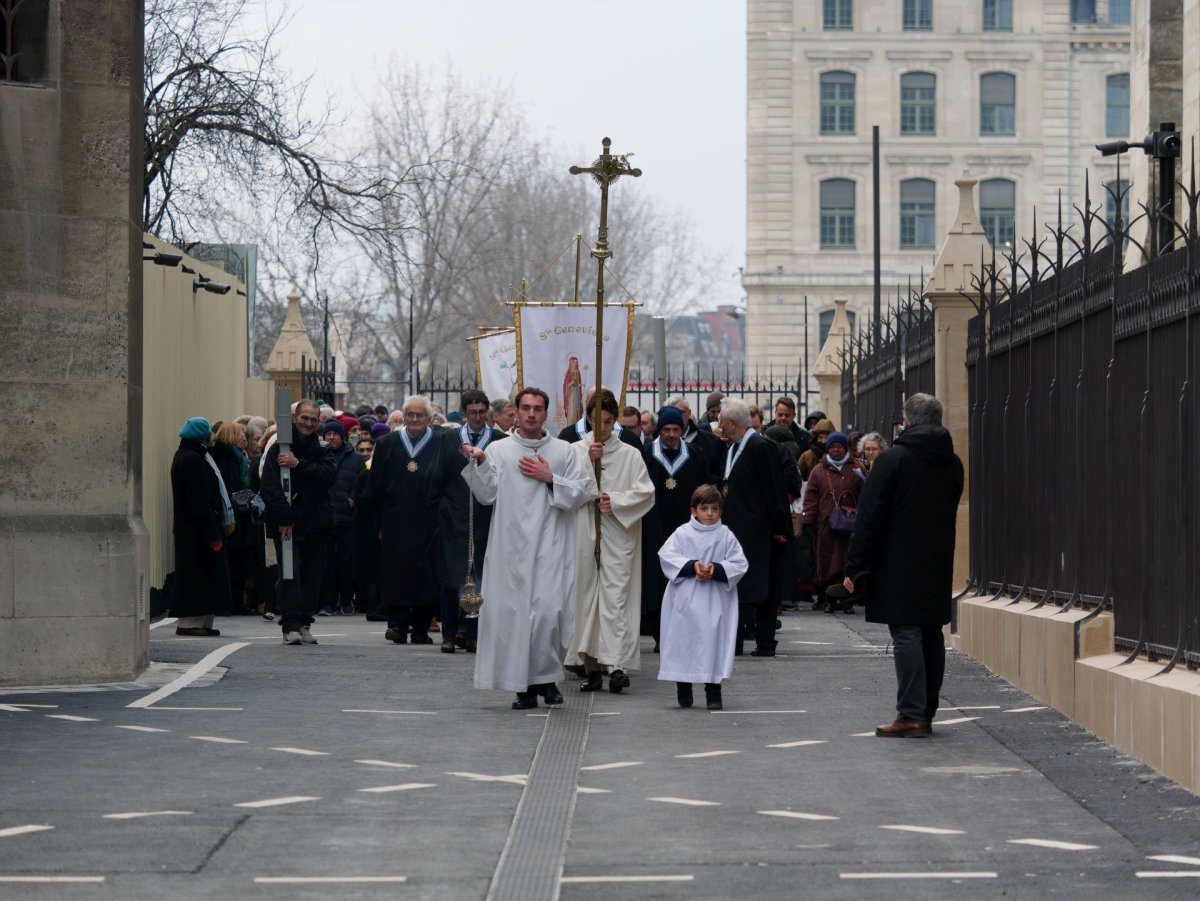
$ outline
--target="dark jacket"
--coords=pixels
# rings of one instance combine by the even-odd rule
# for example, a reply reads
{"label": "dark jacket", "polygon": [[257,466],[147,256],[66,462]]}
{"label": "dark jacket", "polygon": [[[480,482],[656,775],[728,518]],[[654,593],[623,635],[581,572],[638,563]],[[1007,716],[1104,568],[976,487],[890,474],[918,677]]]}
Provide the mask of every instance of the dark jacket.
{"label": "dark jacket", "polygon": [[723,487],[728,488],[722,519],[737,539],[750,567],[738,585],[739,601],[744,604],[759,603],[767,599],[771,584],[771,565],[775,535],[789,536],[792,532],[778,447],[760,435],[755,434],[750,437]]}
{"label": "dark jacket", "polygon": [[[218,466],[227,492],[231,498],[237,492],[250,487],[249,464],[241,450],[234,446],[223,444],[213,444],[209,449],[209,453]],[[235,530],[227,539],[226,544],[232,552],[253,544],[252,528],[254,528],[250,511],[238,511],[235,504]]]}
{"label": "dark jacket", "polygon": [[847,460],[840,471],[831,462],[827,455],[814,468],[807,483],[802,509],[804,525],[813,527],[818,582],[824,583],[840,579],[844,571],[850,536],[832,531],[829,527],[830,517],[836,505],[851,509],[857,508],[865,474],[853,460]]}
{"label": "dark jacket", "polygon": [[182,439],[170,470],[173,502],[175,575],[170,614],[176,617],[203,616],[230,609],[231,593],[227,554],[223,546],[220,551],[212,551],[212,545],[225,539],[223,531],[223,507],[218,478],[206,459],[206,448],[198,442]]}
{"label": "dark jacket", "polygon": [[866,611],[868,621],[897,625],[942,625],[950,621],[956,517],[964,485],[964,467],[954,451],[950,433],[941,426],[926,425],[909,427],[888,451],[878,457],[860,495],[857,519],[844,569],[849,577],[868,570],[872,575],[868,588]]}
{"label": "dark jacket", "polygon": [[340,529],[353,526],[354,518],[354,511],[350,504],[358,474],[364,469],[364,459],[358,455],[350,444],[345,443],[339,451],[330,453],[335,469],[335,478],[329,493],[332,509],[334,527]]}
{"label": "dark jacket", "polygon": [[298,533],[321,533],[331,531],[333,523],[329,491],[337,475],[330,450],[321,446],[316,434],[305,437],[295,434],[290,450],[299,460],[299,465],[292,469],[292,501],[289,505],[284,496],[278,461],[280,447],[277,442],[268,451],[261,482],[261,495],[266,507],[265,515],[268,537],[277,538],[279,526],[292,525]]}

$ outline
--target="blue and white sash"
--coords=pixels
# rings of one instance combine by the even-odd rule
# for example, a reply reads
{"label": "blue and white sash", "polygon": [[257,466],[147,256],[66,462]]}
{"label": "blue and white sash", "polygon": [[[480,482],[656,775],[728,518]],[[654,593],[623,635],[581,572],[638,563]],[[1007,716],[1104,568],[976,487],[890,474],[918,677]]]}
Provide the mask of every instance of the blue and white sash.
{"label": "blue and white sash", "polygon": [[398,431],[401,440],[407,453],[411,460],[415,460],[420,453],[428,444],[432,438],[434,429],[431,427],[427,428],[422,438],[418,440],[415,446],[410,439],[408,433],[407,428],[401,427]]}
{"label": "blue and white sash", "polygon": [[[492,434],[492,428],[485,426],[484,430],[480,434],[479,443],[473,446],[483,451],[490,442]],[[460,428],[460,443],[463,444],[471,445],[469,427],[465,425]]]}
{"label": "blue and white sash", "polygon": [[652,442],[651,449],[652,456],[662,465],[669,477],[673,477],[691,457],[687,444],[681,441],[678,454],[673,462],[667,458],[662,448],[661,438],[657,438]]}
{"label": "blue and white sash", "polygon": [[733,468],[751,437],[756,434],[752,429],[748,429],[736,446],[730,448],[726,458],[724,470],[724,480],[728,481]]}

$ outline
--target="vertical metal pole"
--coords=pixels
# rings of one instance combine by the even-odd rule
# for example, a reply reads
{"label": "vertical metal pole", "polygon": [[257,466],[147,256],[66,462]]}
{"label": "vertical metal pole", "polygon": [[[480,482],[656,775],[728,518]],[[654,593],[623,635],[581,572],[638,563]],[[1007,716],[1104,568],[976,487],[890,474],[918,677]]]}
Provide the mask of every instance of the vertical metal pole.
{"label": "vertical metal pole", "polygon": [[808,398],[811,377],[810,362],[809,307],[807,293],[803,298],[803,306],[804,314],[803,318],[804,336],[803,385],[802,393],[799,399],[806,419],[809,412]]}
{"label": "vertical metal pole", "polygon": [[666,338],[665,317],[656,317],[652,320],[655,346],[655,373],[656,377],[658,406],[660,409],[666,405],[667,397]]}
{"label": "vertical metal pole", "polygon": [[408,332],[409,368],[409,395],[418,393],[415,376],[414,337],[414,297],[410,292],[409,326]]}
{"label": "vertical metal pole", "polygon": [[875,124],[872,128],[872,161],[873,195],[873,304],[874,329],[878,347],[881,334],[881,227],[880,196],[880,137],[879,126]]}

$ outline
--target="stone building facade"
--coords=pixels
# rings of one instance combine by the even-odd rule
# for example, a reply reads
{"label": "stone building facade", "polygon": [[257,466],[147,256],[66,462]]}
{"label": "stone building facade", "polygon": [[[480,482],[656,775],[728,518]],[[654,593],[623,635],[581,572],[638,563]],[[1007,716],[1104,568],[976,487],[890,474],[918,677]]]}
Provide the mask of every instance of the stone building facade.
{"label": "stone building facade", "polygon": [[[881,126],[881,264],[885,303],[929,272],[959,202],[954,182],[966,170],[977,180],[976,201],[988,237],[1001,243],[1031,234],[1034,208],[1042,218],[1055,216],[1058,202],[1082,202],[1085,170],[1090,170],[1093,205],[1106,205],[1101,185],[1117,179],[1116,160],[1098,156],[1096,142],[1130,138],[1130,3],[1117,0],[748,0],[748,230],[743,285],[747,295],[747,366],[791,365],[815,360],[834,317],[836,295],[845,296],[852,327],[864,327],[872,309],[872,125]],[[807,355],[803,343],[806,301],[809,327]]]}

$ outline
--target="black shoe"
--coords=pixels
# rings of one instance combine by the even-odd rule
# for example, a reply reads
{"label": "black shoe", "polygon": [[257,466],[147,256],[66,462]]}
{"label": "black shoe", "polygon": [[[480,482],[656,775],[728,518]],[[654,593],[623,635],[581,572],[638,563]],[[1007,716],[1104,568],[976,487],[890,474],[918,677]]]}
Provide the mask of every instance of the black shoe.
{"label": "black shoe", "polygon": [[513,710],[523,710],[534,709],[538,707],[537,696],[535,692],[530,691],[518,692],[511,706]]}
{"label": "black shoe", "polygon": [[580,664],[573,665],[564,665],[564,671],[579,677],[586,677],[586,672],[584,666]]}
{"label": "black shoe", "polygon": [[564,703],[563,695],[556,685],[551,682],[541,686],[541,693],[547,706],[552,708],[561,707]]}
{"label": "black shoe", "polygon": [[454,638],[455,646],[459,649],[465,649],[467,640],[465,635],[459,632]]}
{"label": "black shoe", "polygon": [[751,656],[760,658],[767,657],[775,657],[776,653],[776,649],[777,642],[771,642],[758,645],[751,653]]}
{"label": "black shoe", "polygon": [[688,683],[677,682],[677,700],[680,707],[685,708],[691,708],[694,702],[692,685]]}
{"label": "black shoe", "polygon": [[580,691],[587,692],[597,691],[603,689],[603,674],[598,671],[588,674],[586,679],[580,686]]}
{"label": "black shoe", "polygon": [[407,644],[407,634],[403,629],[390,627],[385,632],[385,640],[393,642],[397,644]]}
{"label": "black shoe", "polygon": [[610,674],[609,683],[609,688],[610,692],[615,694],[630,686],[630,680],[627,674],[620,670],[615,670]]}
{"label": "black shoe", "polygon": [[368,613],[365,617],[366,621],[371,622],[385,622],[386,618],[384,615],[375,613]]}
{"label": "black shoe", "polygon": [[653,653],[656,654],[660,654],[660,648],[659,643],[660,642],[656,641],[653,649]]}
{"label": "black shoe", "polygon": [[723,709],[721,689],[720,685],[705,685],[706,706],[709,711],[718,711]]}
{"label": "black shoe", "polygon": [[429,645],[433,644],[433,640],[428,633],[413,633],[411,637],[411,643],[415,645]]}

